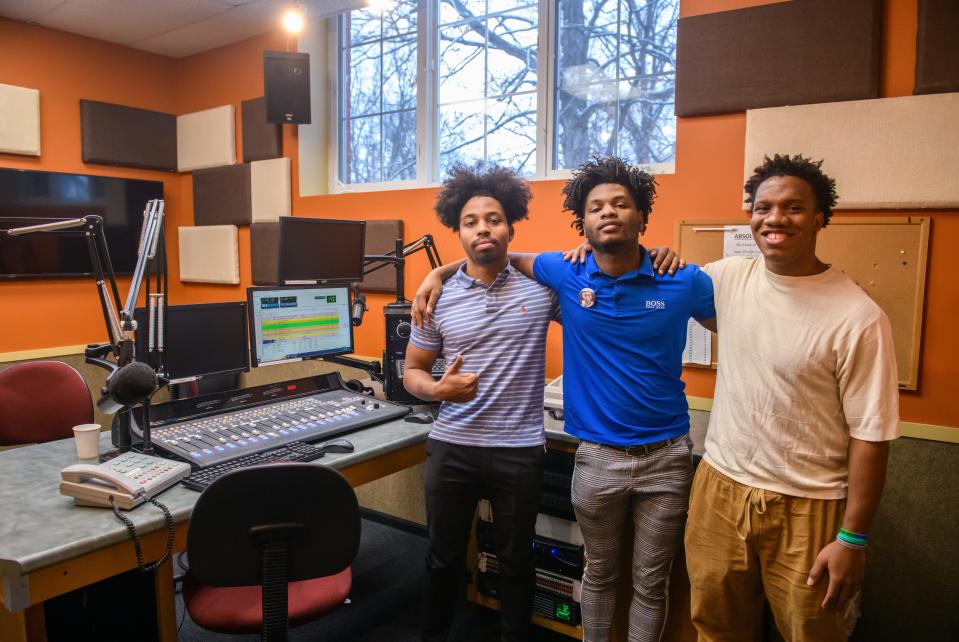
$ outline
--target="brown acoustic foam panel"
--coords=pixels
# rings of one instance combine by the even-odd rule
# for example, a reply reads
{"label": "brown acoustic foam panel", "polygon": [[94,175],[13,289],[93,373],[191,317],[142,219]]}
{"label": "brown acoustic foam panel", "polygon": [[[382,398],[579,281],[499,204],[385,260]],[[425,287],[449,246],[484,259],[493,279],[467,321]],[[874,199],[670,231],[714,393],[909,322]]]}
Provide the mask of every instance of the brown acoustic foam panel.
{"label": "brown acoustic foam panel", "polygon": [[90,163],[171,171],[177,171],[177,121],[175,115],[113,104],[81,99],[80,104],[82,151],[82,161]]}
{"label": "brown acoustic foam panel", "polygon": [[[365,251],[367,255],[381,255],[394,250],[396,245],[396,239],[403,240],[403,220],[367,220],[365,228]],[[361,284],[361,289],[368,291],[387,292],[396,292],[396,270],[390,266],[385,266],[366,276]],[[367,267],[374,267],[374,263]]]}
{"label": "brown acoustic foam panel", "polygon": [[251,188],[251,168],[249,164],[238,164],[193,171],[193,200],[195,225],[250,225],[252,217]]}
{"label": "brown acoustic foam panel", "polygon": [[242,101],[241,106],[242,138],[242,145],[243,161],[248,162],[278,158],[282,156],[282,126],[278,124],[272,124],[267,122],[266,102],[265,97]]}
{"label": "brown acoustic foam panel", "polygon": [[875,98],[879,96],[881,0],[798,0],[788,2],[682,18],[678,23],[676,90],[676,115],[685,117],[734,112],[757,108]]}
{"label": "brown acoustic foam panel", "polygon": [[250,231],[252,282],[256,285],[273,285],[277,283],[278,273],[278,264],[277,260],[278,248],[278,223],[272,222],[268,223],[252,223]]}
{"label": "brown acoustic foam panel", "polygon": [[915,82],[914,94],[952,92],[959,91],[959,21],[959,0],[920,0],[919,9]]}

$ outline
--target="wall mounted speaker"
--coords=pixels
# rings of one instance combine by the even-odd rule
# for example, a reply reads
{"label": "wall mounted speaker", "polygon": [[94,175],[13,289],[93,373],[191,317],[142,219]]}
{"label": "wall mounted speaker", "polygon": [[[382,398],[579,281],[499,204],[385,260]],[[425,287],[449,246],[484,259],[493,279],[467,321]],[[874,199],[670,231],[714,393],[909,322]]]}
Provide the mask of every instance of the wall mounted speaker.
{"label": "wall mounted speaker", "polygon": [[309,73],[309,55],[304,53],[269,51],[264,51],[264,88],[267,110],[267,122],[272,123],[309,124],[311,120]]}

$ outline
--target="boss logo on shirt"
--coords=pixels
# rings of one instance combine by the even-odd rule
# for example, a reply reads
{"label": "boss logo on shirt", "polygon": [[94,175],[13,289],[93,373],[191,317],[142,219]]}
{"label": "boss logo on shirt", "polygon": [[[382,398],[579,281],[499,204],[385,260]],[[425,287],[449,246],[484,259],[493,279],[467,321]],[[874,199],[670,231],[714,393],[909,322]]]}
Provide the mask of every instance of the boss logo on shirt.
{"label": "boss logo on shirt", "polygon": [[665,301],[659,300],[646,300],[646,309],[665,310],[666,306]]}

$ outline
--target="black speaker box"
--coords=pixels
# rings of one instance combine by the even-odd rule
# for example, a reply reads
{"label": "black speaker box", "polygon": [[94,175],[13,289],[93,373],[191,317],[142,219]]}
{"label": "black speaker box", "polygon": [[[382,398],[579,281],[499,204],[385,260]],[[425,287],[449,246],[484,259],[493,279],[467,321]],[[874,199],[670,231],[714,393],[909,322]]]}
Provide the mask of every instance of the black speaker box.
{"label": "black speaker box", "polygon": [[292,52],[264,51],[264,89],[267,112],[267,122],[272,123],[311,124],[311,114],[309,68],[309,54]]}

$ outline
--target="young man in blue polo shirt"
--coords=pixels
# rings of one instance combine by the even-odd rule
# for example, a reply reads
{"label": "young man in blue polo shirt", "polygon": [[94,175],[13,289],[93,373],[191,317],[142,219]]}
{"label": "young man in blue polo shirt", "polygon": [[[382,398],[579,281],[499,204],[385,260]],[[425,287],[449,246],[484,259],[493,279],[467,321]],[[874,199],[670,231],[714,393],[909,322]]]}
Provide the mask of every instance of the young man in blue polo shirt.
{"label": "young man in blue polo shirt", "polygon": [[[667,579],[681,536],[692,475],[688,411],[681,374],[681,358],[689,317],[708,323],[715,315],[711,280],[694,265],[673,275],[656,274],[647,251],[637,243],[645,229],[655,196],[655,181],[651,176],[613,157],[585,163],[565,186],[565,208],[574,214],[574,227],[588,239],[594,250],[584,263],[567,263],[560,252],[509,256],[513,266],[556,291],[563,317],[565,431],[580,438],[573,480],[572,500],[586,545],[586,566],[581,594],[585,641],[608,640],[615,606],[615,591],[625,520],[633,520],[633,596],[630,609],[630,641],[659,641],[665,620]],[[421,287],[416,300],[428,315],[441,273],[434,270]]]}
{"label": "young man in blue polo shirt", "polygon": [[[413,329],[406,356],[405,387],[423,400],[443,402],[427,443],[428,456],[425,481],[429,538],[425,640],[445,640],[449,636],[475,505],[481,497],[490,499],[499,568],[503,641],[528,641],[534,586],[532,538],[539,504],[544,453],[543,384],[545,377],[545,346],[548,324],[560,314],[552,292],[511,267],[507,253],[515,222],[527,218],[530,193],[527,183],[506,169],[493,169],[481,174],[458,167],[451,174],[437,200],[436,211],[442,223],[457,232],[468,260],[452,277],[438,301],[431,321]],[[429,370],[440,354],[451,364],[442,379],[435,382]]]}

